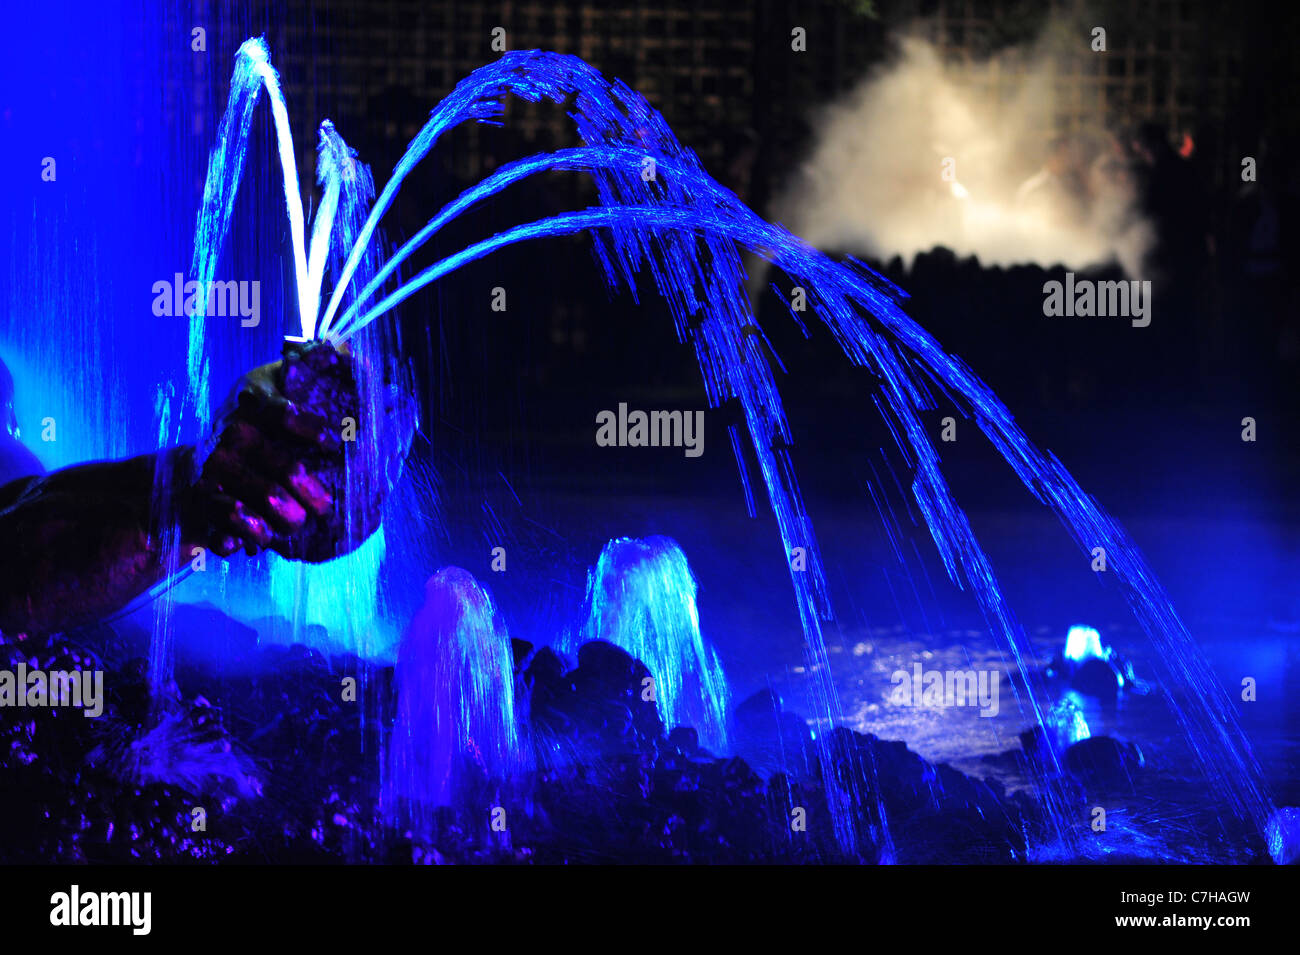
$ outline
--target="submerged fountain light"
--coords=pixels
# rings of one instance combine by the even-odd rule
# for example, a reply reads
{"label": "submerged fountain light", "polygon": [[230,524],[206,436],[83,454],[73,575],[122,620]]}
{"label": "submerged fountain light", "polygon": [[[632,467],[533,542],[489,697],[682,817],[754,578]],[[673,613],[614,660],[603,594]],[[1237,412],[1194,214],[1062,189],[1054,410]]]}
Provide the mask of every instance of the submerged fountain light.
{"label": "submerged fountain light", "polygon": [[1065,659],[1077,663],[1092,658],[1107,660],[1110,652],[1103,648],[1099,632],[1095,629],[1083,626],[1071,626],[1067,634],[1066,647],[1064,653]]}
{"label": "submerged fountain light", "polygon": [[[680,339],[693,343],[711,405],[738,398],[786,555],[801,547],[807,563],[790,574],[804,633],[815,715],[826,721],[840,718],[821,627],[831,616],[824,571],[790,457],[792,438],[760,328],[744,290],[740,251],[749,248],[788,273],[852,362],[869,370],[880,383],[875,403],[915,475],[912,491],[950,577],[958,587],[970,586],[992,631],[1017,662],[1033,715],[1041,726],[1047,716],[1029,662],[1034,654],[965,515],[952,497],[920,414],[935,407],[931,386],[975,421],[1036,499],[1053,509],[1083,552],[1104,547],[1114,576],[1173,683],[1185,685],[1196,708],[1169,701],[1205,774],[1237,814],[1263,828],[1270,811],[1257,764],[1226,697],[1136,546],[1052,455],[1035,448],[991,389],[901,310],[904,294],[860,261],[835,262],[784,229],[763,220],[710,177],[642,96],[571,55],[514,50],[469,75],[433,110],[345,249],[328,303],[318,317],[324,248],[340,249],[328,240],[335,197],[347,204],[346,163],[322,143],[320,180],[325,190],[308,255],[283,97],[261,40],[249,40],[240,50],[220,144],[213,154],[195,256],[196,273],[209,275],[227,228],[257,89],[263,85],[271,98],[293,242],[299,318],[294,337],[344,342],[420,289],[472,261],[526,239],[592,232],[608,282],[635,290],[634,277],[645,263],[672,312]],[[505,95],[562,103],[575,95],[571,114],[584,146],[513,162],[448,204],[386,264],[373,269],[372,239],[406,175],[429,153],[442,133],[466,120],[491,121],[503,113]],[[595,179],[601,205],[510,228],[440,260],[372,303],[402,261],[463,210],[534,173],[553,169],[585,171]],[[835,734],[820,733],[817,742],[837,834],[847,848],[855,841],[850,815],[880,791],[866,765],[865,791],[837,789],[843,755],[833,751]],[[1048,766],[1040,785],[1059,838],[1075,840],[1056,766]],[[203,373],[201,327],[192,326],[191,373]],[[734,442],[743,476],[748,468]],[[799,313],[789,313],[806,335]]]}

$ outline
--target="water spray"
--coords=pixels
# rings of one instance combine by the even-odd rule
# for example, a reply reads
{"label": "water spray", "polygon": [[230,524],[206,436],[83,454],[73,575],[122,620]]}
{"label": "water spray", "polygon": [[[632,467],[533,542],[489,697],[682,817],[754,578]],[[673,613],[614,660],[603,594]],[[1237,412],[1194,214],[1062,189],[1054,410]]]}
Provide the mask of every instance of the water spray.
{"label": "water spray", "polygon": [[[317,315],[325,248],[336,213],[363,200],[346,198],[347,154],[323,145],[320,180],[326,189],[307,254],[283,98],[261,40],[241,46],[220,148],[214,151],[195,254],[196,263],[215,261],[238,181],[256,83],[271,96],[293,242],[300,319],[288,338],[306,346],[285,356],[311,372],[290,387],[333,414],[352,408],[320,382],[337,384],[347,364],[328,355],[411,295],[469,262],[523,240],[591,232],[608,282],[635,290],[635,274],[647,263],[683,340],[694,344],[709,401],[714,406],[738,398],[787,557],[800,547],[807,565],[790,573],[802,626],[815,717],[830,726],[841,718],[821,627],[832,617],[825,575],[789,453],[794,442],[771,369],[744,288],[740,251],[749,248],[782,269],[799,285],[850,361],[869,370],[879,382],[878,406],[915,476],[912,491],[952,581],[971,588],[991,630],[1017,663],[1030,710],[1040,726],[1049,720],[1037,677],[1028,667],[1033,652],[964,513],[952,497],[920,415],[934,406],[925,378],[973,419],[1033,495],[1054,510],[1084,553],[1100,545],[1171,681],[1189,686],[1202,701],[1194,710],[1170,701],[1205,775],[1237,814],[1262,829],[1271,811],[1257,764],[1225,696],[1136,546],[1051,455],[1034,447],[990,388],[901,310],[901,292],[861,262],[835,262],[779,226],[767,223],[711,178],[642,97],[571,55],[513,50],[467,77],[436,107],[351,238],[326,307]],[[435,216],[386,266],[373,267],[372,241],[402,182],[448,129],[467,120],[490,121],[502,113],[505,95],[561,103],[576,94],[572,115],[585,147],[516,162],[468,191]],[[601,205],[510,228],[435,263],[370,305],[397,266],[453,216],[515,181],[547,168],[587,171],[595,180]],[[858,757],[841,751],[835,733],[817,733],[821,771],[840,843],[850,852],[859,843],[855,818],[867,810],[881,820],[875,856],[888,858],[890,835],[872,765],[840,772]],[[1066,846],[1081,837],[1069,820],[1068,793],[1059,785],[1060,766],[1048,766],[1039,784],[1055,834]],[[202,370],[201,327],[191,338],[191,370]],[[647,158],[660,173],[643,178]]]}

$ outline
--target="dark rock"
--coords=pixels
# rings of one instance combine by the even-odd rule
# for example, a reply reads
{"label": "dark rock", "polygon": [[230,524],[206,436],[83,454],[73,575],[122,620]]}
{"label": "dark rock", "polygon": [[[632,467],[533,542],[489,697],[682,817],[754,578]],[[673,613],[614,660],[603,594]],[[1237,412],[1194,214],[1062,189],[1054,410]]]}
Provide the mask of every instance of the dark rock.
{"label": "dark rock", "polygon": [[673,729],[669,734],[668,740],[670,744],[688,756],[696,754],[699,750],[698,732],[692,727],[680,726]]}
{"label": "dark rock", "polygon": [[804,771],[816,761],[812,751],[812,734],[806,722],[796,714],[783,711],[781,698],[771,689],[763,689],[748,697],[733,709],[733,746],[737,753],[744,756],[764,773],[782,770]]}
{"label": "dark rock", "polygon": [[516,671],[520,670],[524,665],[533,649],[533,643],[516,638],[511,638],[511,644],[513,660],[513,664]]}
{"label": "dark rock", "polygon": [[733,717],[737,732],[742,734],[760,736],[775,732],[778,717],[782,710],[782,701],[779,695],[770,689],[763,689],[756,692],[734,707]]}
{"label": "dark rock", "polygon": [[564,676],[566,669],[563,659],[553,650],[549,647],[543,647],[536,652],[525,671],[525,681],[530,687],[540,685],[550,687],[554,687],[564,682]]}
{"label": "dark rock", "polygon": [[1122,741],[1103,735],[1081,740],[1072,745],[1065,751],[1064,762],[1067,771],[1086,785],[1100,785],[1131,784],[1133,774],[1145,764],[1144,756],[1136,744]]}
{"label": "dark rock", "polygon": [[918,814],[898,823],[893,829],[896,862],[911,865],[1001,865],[1025,862],[1023,845],[1019,843],[1013,831],[994,825],[976,809],[963,807]]}
{"label": "dark rock", "polygon": [[596,686],[616,692],[621,692],[632,685],[640,662],[621,648],[605,640],[594,640],[583,644],[578,651],[578,668],[586,680]]}
{"label": "dark rock", "polygon": [[1107,661],[1093,657],[1084,661],[1074,669],[1069,678],[1070,686],[1084,694],[1108,701],[1116,698],[1122,686],[1122,678]]}

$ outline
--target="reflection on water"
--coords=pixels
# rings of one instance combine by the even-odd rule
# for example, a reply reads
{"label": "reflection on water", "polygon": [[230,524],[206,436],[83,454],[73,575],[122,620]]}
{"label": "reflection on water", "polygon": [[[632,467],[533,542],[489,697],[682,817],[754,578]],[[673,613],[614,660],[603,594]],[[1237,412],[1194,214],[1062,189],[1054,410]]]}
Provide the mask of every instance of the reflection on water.
{"label": "reflection on water", "polygon": [[[842,646],[831,648],[831,665],[851,727],[888,739],[901,739],[922,756],[978,777],[995,777],[1010,790],[1032,789],[1033,781],[1015,754],[1021,751],[1020,734],[1033,724],[1027,704],[1010,679],[1013,670],[989,634],[970,629],[914,636],[896,628],[874,628],[848,634]],[[1148,695],[1129,694],[1110,704],[1060,687],[1057,702],[1076,705],[1090,733],[1137,743],[1147,763],[1128,785],[1077,793],[1081,825],[1089,825],[1096,806],[1105,809],[1106,830],[1080,846],[1085,859],[1102,862],[1179,861],[1194,863],[1235,863],[1257,860],[1264,851],[1258,835],[1242,830],[1227,810],[1208,797],[1206,782],[1194,773],[1194,759],[1169,706],[1166,687],[1156,685]],[[1256,702],[1238,702],[1239,713],[1279,806],[1300,802],[1296,768],[1300,763],[1300,711],[1284,690],[1300,676],[1297,649],[1288,646],[1285,634],[1257,629],[1218,635],[1202,642],[1210,665],[1233,699],[1239,700],[1242,679],[1256,679]],[[978,705],[947,705],[922,697],[912,705],[900,705],[892,699],[898,671],[912,673],[918,662],[924,672],[1000,671],[1002,688],[996,714]],[[1131,662],[1139,676],[1151,674],[1150,646],[1137,628],[1102,627],[1102,640]],[[1035,631],[1036,667],[1043,668],[1064,646],[1066,627]],[[1031,848],[1032,862],[1079,861],[1073,848],[1040,843]],[[802,675],[794,672],[781,690],[790,693]],[[1195,700],[1179,697],[1179,706],[1195,706]]]}

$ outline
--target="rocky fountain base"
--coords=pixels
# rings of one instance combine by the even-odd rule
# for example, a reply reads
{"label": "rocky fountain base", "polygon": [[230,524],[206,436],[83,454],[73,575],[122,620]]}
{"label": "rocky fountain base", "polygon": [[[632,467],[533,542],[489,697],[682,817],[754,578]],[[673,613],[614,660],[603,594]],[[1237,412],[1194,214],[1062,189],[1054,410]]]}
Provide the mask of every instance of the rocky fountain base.
{"label": "rocky fountain base", "polygon": [[0,668],[106,669],[103,716],[87,720],[79,710],[0,708],[0,840],[7,862],[324,863],[837,863],[841,862],[1010,863],[1025,861],[1025,832],[1035,826],[1035,807],[1024,795],[1008,797],[999,784],[930,764],[900,744],[837,729],[858,767],[874,759],[894,845],[886,847],[876,802],[860,808],[862,854],[848,859],[837,844],[807,725],[765,692],[736,708],[737,747],[760,765],[780,751],[788,768],[761,776],[744,757],[720,758],[700,748],[692,727],[665,728],[653,704],[641,702],[645,666],[614,645],[597,640],[581,645],[575,666],[550,650],[514,641],[516,681],[533,766],[504,779],[490,779],[466,761],[451,805],[437,810],[428,836],[399,831],[380,814],[380,752],[393,720],[394,668],[296,646],[257,646],[253,631],[229,620],[243,672],[224,677],[209,667],[179,663],[173,717],[150,731],[145,659],[110,631],[102,630],[97,654],[61,640],[0,644]]}

